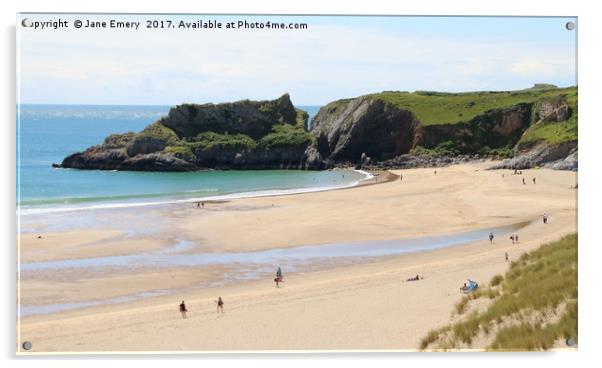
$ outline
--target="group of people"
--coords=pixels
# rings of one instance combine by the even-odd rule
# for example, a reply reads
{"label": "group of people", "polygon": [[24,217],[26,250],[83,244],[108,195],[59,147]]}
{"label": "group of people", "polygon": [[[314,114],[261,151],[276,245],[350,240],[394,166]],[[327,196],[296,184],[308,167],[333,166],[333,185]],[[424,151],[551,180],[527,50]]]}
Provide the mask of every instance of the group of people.
{"label": "group of people", "polygon": [[[183,299],[179,306],[179,310],[181,314],[183,319],[187,319],[187,314],[188,310],[185,304],[186,303]],[[221,297],[221,295],[215,302],[217,305],[217,312],[220,313],[224,313],[223,307],[224,303]]]}
{"label": "group of people", "polygon": [[[523,185],[526,185],[526,182],[524,177],[523,176],[522,181]],[[532,179],[533,184],[536,184],[536,179],[534,176]]]}
{"label": "group of people", "polygon": [[[179,310],[181,314],[183,319],[187,319],[187,314],[188,310],[187,308],[184,300],[183,299],[179,306]],[[224,302],[220,295],[216,301],[215,299],[215,302],[217,306],[217,313],[224,313]],[[283,276],[281,268],[279,266],[276,272],[276,277],[274,280],[276,283],[276,287],[279,287],[279,283],[283,282]],[[418,278],[418,274],[416,277]]]}

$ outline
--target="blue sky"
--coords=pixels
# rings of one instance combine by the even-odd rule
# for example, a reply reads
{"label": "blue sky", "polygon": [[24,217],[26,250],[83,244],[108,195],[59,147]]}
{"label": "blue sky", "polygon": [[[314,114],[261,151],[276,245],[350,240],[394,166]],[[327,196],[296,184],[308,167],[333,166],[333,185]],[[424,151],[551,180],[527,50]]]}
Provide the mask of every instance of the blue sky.
{"label": "blue sky", "polygon": [[576,85],[575,31],[567,31],[564,26],[575,18],[386,17],[338,17],[167,15],[160,16],[108,15],[23,15],[33,20],[81,19],[102,20],[110,19],[140,21],[151,19],[236,21],[241,20],[255,21],[302,22],[308,24],[308,30],[137,30],[102,30],[78,29],[39,30],[18,27],[20,103],[81,104],[162,104],[220,102],[244,99],[272,99],[287,91],[296,105],[320,105],[336,99],[386,90],[429,90],[446,91],[509,90],[526,88],[535,83],[551,83],[561,86]]}

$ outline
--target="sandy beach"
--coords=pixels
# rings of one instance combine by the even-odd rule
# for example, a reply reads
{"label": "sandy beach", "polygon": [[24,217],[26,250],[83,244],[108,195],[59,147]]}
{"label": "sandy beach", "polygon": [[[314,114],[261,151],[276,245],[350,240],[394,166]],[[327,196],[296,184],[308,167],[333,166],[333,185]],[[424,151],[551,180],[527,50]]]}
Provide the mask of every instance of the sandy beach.
{"label": "sandy beach", "polygon": [[[323,269],[285,273],[285,282],[277,289],[271,278],[236,282],[210,287],[209,282],[224,272],[222,266],[110,269],[94,272],[82,268],[61,272],[37,271],[23,274],[19,287],[22,304],[79,303],[159,290],[170,290],[170,294],[118,303],[22,317],[18,326],[18,350],[22,341],[32,341],[33,352],[183,351],[307,350],[414,350],[428,331],[449,322],[453,305],[462,298],[458,289],[469,277],[484,285],[496,274],[504,272],[509,266],[503,255],[508,252],[511,260],[547,242],[577,230],[577,173],[544,169],[523,170],[523,175],[513,175],[511,170],[485,170],[492,162],[482,162],[435,169],[396,170],[392,172],[403,177],[390,182],[347,189],[294,195],[239,199],[221,203],[206,203],[202,209],[187,203],[154,211],[154,221],[169,224],[157,235],[124,236],[120,228],[94,228],[24,234],[20,240],[21,262],[55,261],[134,254],[144,251],[159,251],[178,238],[198,245],[185,250],[185,254],[259,251],[331,243],[420,238],[527,222],[518,232],[521,241],[515,245],[506,237],[497,236],[491,245],[488,239],[436,250],[383,257]],[[177,305],[183,300],[187,301],[188,319],[181,319]],[[220,296],[225,300],[225,314],[217,313],[215,301]],[[405,280],[417,274],[425,278],[414,283]],[[542,213],[549,214],[549,223],[544,225],[541,220]]]}

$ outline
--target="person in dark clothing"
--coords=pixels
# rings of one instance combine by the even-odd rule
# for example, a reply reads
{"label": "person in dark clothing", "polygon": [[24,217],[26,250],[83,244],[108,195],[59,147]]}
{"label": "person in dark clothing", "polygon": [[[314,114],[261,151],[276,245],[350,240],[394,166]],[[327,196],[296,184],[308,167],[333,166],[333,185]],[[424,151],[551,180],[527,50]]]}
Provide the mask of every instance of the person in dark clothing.
{"label": "person in dark clothing", "polygon": [[490,244],[492,244],[492,242],[494,238],[494,235],[491,231],[489,235]]}
{"label": "person in dark clothing", "polygon": [[216,302],[217,304],[217,310],[218,314],[220,312],[224,313],[223,309],[224,303],[221,297],[221,295]]}
{"label": "person in dark clothing", "polygon": [[186,312],[187,314],[187,308],[186,308],[184,300],[182,300],[181,304],[179,306],[179,310],[181,313],[183,319],[186,319],[187,317]]}

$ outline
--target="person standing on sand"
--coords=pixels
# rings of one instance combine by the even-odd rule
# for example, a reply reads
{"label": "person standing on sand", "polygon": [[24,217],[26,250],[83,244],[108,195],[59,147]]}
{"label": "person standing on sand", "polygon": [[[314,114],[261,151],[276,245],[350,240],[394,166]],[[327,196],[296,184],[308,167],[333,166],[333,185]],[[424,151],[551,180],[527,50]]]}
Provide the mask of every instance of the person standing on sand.
{"label": "person standing on sand", "polygon": [[513,244],[515,244],[515,239],[514,235],[511,235],[510,238],[511,239]]}
{"label": "person standing on sand", "polygon": [[492,244],[492,242],[494,238],[494,235],[491,231],[489,235],[490,244]]}
{"label": "person standing on sand", "polygon": [[515,243],[518,243],[518,236],[519,235],[515,234],[514,233]]}
{"label": "person standing on sand", "polygon": [[403,174],[400,174],[400,183],[403,179]]}
{"label": "person standing on sand", "polygon": [[507,263],[509,260],[509,256],[507,252],[505,252],[505,259]]}
{"label": "person standing on sand", "polygon": [[548,216],[545,212],[543,215],[543,223],[546,224],[547,224],[548,218]]}
{"label": "person standing on sand", "polygon": [[523,185],[525,185],[525,183],[526,185],[525,180],[523,176],[522,181]]}
{"label": "person standing on sand", "polygon": [[216,302],[217,304],[217,312],[219,313],[221,310],[221,313],[224,313],[223,309],[224,303],[221,297],[221,295]]}
{"label": "person standing on sand", "polygon": [[535,177],[532,179],[534,185],[535,183],[536,185],[536,178]]}
{"label": "person standing on sand", "polygon": [[183,299],[180,305],[179,304],[179,309],[181,313],[183,319],[187,319],[186,312],[187,314],[187,311],[184,300]]}

